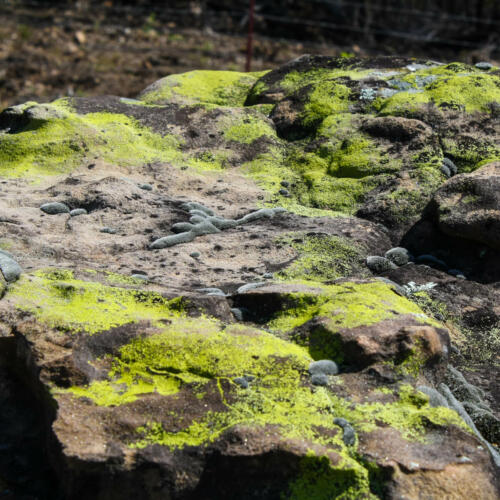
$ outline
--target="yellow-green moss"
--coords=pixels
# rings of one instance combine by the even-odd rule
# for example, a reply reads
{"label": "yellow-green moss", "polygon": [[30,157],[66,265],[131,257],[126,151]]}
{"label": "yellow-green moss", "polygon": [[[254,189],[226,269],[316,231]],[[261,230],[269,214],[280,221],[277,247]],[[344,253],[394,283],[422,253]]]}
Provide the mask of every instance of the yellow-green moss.
{"label": "yellow-green moss", "polygon": [[454,63],[448,65],[422,69],[408,74],[398,80],[409,83],[412,88],[398,93],[386,99],[378,98],[374,106],[383,114],[399,115],[414,111],[426,104],[433,103],[439,107],[462,110],[471,113],[476,111],[485,112],[490,112],[490,103],[500,101],[500,88],[497,82],[498,77],[466,65]]}
{"label": "yellow-green moss", "polygon": [[20,131],[9,134],[0,134],[0,176],[11,177],[26,177],[32,179],[42,176],[67,173],[83,163],[85,159],[97,156],[108,162],[128,166],[134,166],[153,161],[171,161],[179,157],[179,141],[174,136],[168,135],[163,136],[153,133],[150,129],[140,126],[136,120],[125,115],[110,113],[90,113],[82,116],[67,110],[56,103],[43,106],[57,111],[61,117],[52,117],[43,121],[33,121]]}
{"label": "yellow-green moss", "polygon": [[140,99],[149,104],[158,104],[170,102],[179,102],[183,103],[224,106],[243,106],[249,91],[256,81],[267,72],[243,73],[228,71],[218,71],[198,70],[181,74],[168,76],[157,82],[151,90],[141,95]]}
{"label": "yellow-green moss", "polygon": [[75,279],[71,271],[59,270],[49,270],[25,274],[9,288],[7,296],[17,308],[30,312],[41,322],[51,327],[73,332],[83,331],[91,334],[124,324],[144,320],[160,325],[162,320],[167,320],[179,316],[179,299],[167,300],[157,293],[103,285],[96,282]]}
{"label": "yellow-green moss", "polygon": [[311,285],[320,286],[322,290],[321,294],[311,293],[291,293],[286,296],[290,307],[278,312],[269,323],[269,327],[276,331],[287,332],[317,316],[329,318],[329,325],[333,332],[336,328],[352,328],[363,325],[368,325],[404,314],[411,314],[423,322],[434,324],[438,324],[425,315],[417,305],[395,293],[389,285],[379,281],[366,283],[353,283],[349,282],[333,285],[321,285],[315,282],[310,282]]}
{"label": "yellow-green moss", "polygon": [[[274,276],[286,280],[303,279],[323,282],[351,275],[360,268],[360,263],[363,258],[363,253],[361,248],[346,238],[326,235],[307,235],[303,233],[290,233],[277,239],[276,244],[281,245],[291,245],[298,254],[297,260]],[[366,271],[366,265],[361,268]]]}
{"label": "yellow-green moss", "polygon": [[248,144],[263,136],[270,136],[276,139],[276,133],[272,126],[262,117],[257,115],[246,114],[239,118],[238,123],[232,123],[229,127],[224,130],[224,136],[226,140],[231,141]]}

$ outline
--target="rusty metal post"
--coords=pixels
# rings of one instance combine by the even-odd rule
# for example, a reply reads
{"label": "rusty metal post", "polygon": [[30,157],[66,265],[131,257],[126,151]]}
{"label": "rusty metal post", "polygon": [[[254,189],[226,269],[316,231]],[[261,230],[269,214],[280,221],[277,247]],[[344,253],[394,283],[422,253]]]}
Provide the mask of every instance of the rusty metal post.
{"label": "rusty metal post", "polygon": [[250,0],[249,15],[248,33],[247,46],[247,51],[246,64],[245,68],[246,72],[251,72],[251,65],[253,53],[253,38],[254,24],[254,20],[255,0]]}

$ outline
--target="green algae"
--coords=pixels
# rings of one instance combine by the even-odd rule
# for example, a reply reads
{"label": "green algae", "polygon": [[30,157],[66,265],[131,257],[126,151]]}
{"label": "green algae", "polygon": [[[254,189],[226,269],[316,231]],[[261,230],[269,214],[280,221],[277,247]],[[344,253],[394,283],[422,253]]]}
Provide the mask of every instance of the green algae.
{"label": "green algae", "polygon": [[224,136],[226,140],[247,144],[251,143],[263,136],[271,136],[272,138],[276,138],[276,133],[273,127],[261,116],[246,114],[239,119],[237,123],[231,123],[231,125],[224,130]]}
{"label": "green algae", "polygon": [[315,87],[309,95],[304,107],[302,117],[304,125],[308,126],[319,123],[327,117],[333,114],[344,113],[348,111],[350,91],[349,87],[335,81],[325,81],[315,86]]}
{"label": "green algae", "polygon": [[432,319],[427,317],[417,305],[395,293],[389,285],[381,282],[355,283],[348,282],[332,285],[321,285],[315,282],[304,282],[321,288],[321,294],[309,293],[290,293],[285,295],[290,306],[280,311],[269,321],[268,326],[273,330],[281,332],[289,332],[315,317],[327,317],[332,332],[340,328],[352,328],[363,325],[369,325],[404,314],[411,314],[420,321],[432,324],[437,324]]}
{"label": "green algae", "polygon": [[[288,280],[301,279],[323,282],[351,275],[358,270],[360,263],[363,259],[363,248],[346,238],[321,234],[311,235],[296,232],[283,235],[275,241],[279,245],[290,245],[298,253],[298,258],[289,266],[274,275],[280,279]],[[369,275],[364,265],[363,265],[361,274]]]}
{"label": "green algae", "polygon": [[168,76],[157,82],[140,96],[141,100],[148,104],[160,104],[179,101],[183,103],[222,106],[243,106],[251,88],[258,79],[267,72],[243,73],[228,71],[219,71],[197,70],[181,74]]}
{"label": "green algae", "polygon": [[71,271],[63,270],[43,270],[28,274],[23,274],[20,279],[9,288],[7,296],[18,309],[30,312],[43,324],[70,332],[84,332],[92,334],[131,322],[148,321],[160,325],[162,320],[167,320],[180,315],[178,303],[179,299],[167,300],[158,293],[110,286],[90,281],[75,279]]}
{"label": "green algae", "polygon": [[28,177],[32,179],[47,175],[55,175],[69,172],[80,165],[89,157],[100,156],[104,161],[126,166],[133,166],[153,161],[171,161],[179,157],[179,142],[176,137],[168,135],[163,136],[154,133],[146,127],[140,126],[136,120],[125,115],[112,113],[92,113],[81,115],[68,111],[66,102],[56,102],[43,107],[57,112],[58,116],[52,116],[46,120],[31,120],[26,127],[17,132],[0,134],[0,176],[11,177]]}
{"label": "green algae", "polygon": [[[412,87],[408,90],[399,92],[388,98],[378,98],[374,104],[376,109],[383,115],[402,115],[413,112],[425,105],[431,103],[443,109],[454,109],[464,111],[468,113],[478,112],[491,112],[490,103],[500,101],[500,88],[497,82],[497,77],[468,66],[452,63],[452,64],[419,70],[402,77],[400,81],[408,83]],[[425,83],[427,78],[428,83],[419,85],[419,81]]]}

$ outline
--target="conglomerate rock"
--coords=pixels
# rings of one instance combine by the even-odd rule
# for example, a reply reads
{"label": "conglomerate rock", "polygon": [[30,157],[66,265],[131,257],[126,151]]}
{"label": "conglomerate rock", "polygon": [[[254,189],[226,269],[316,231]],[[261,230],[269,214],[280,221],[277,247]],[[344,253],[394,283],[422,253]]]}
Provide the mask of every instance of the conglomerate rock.
{"label": "conglomerate rock", "polygon": [[[49,465],[54,479],[38,488],[40,499],[345,499],[498,499],[498,387],[483,374],[499,371],[493,348],[500,329],[498,304],[499,262],[495,230],[482,231],[483,220],[500,209],[494,187],[499,152],[498,135],[499,70],[397,58],[354,59],[305,56],[272,71],[255,74],[201,71],[165,77],[134,99],[111,97],[61,99],[47,104],[27,103],[0,112],[0,247],[9,261],[18,263],[19,273],[0,276],[0,378],[8,371],[31,397],[44,441],[38,479]],[[34,493],[14,478],[27,468],[6,465],[0,448],[0,486],[17,496]],[[367,257],[381,259],[390,249],[405,258],[391,260],[382,272],[366,265]],[[33,424],[18,413],[2,432],[9,437]],[[491,354],[480,362],[468,346],[483,345],[492,341]],[[462,406],[459,414],[438,391],[444,387]],[[472,382],[449,364],[471,369]],[[68,207],[63,212],[40,209],[50,203]],[[472,186],[475,198],[468,203],[463,186]],[[336,367],[317,374],[310,366]]]}

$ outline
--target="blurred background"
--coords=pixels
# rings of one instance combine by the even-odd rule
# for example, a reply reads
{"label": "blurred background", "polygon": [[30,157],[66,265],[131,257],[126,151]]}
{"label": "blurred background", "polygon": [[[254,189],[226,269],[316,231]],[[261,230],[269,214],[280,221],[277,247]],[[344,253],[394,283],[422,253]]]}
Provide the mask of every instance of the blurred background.
{"label": "blurred background", "polygon": [[[135,0],[66,1],[42,0],[0,0],[0,108],[28,100],[45,101],[68,95],[113,94],[132,98],[150,83],[166,75],[197,69],[222,69],[244,71],[245,65],[250,0]],[[304,53],[355,56],[379,54],[408,55],[441,61],[456,60],[471,63],[482,61],[500,62],[500,0],[255,0],[253,71],[272,68]]]}

